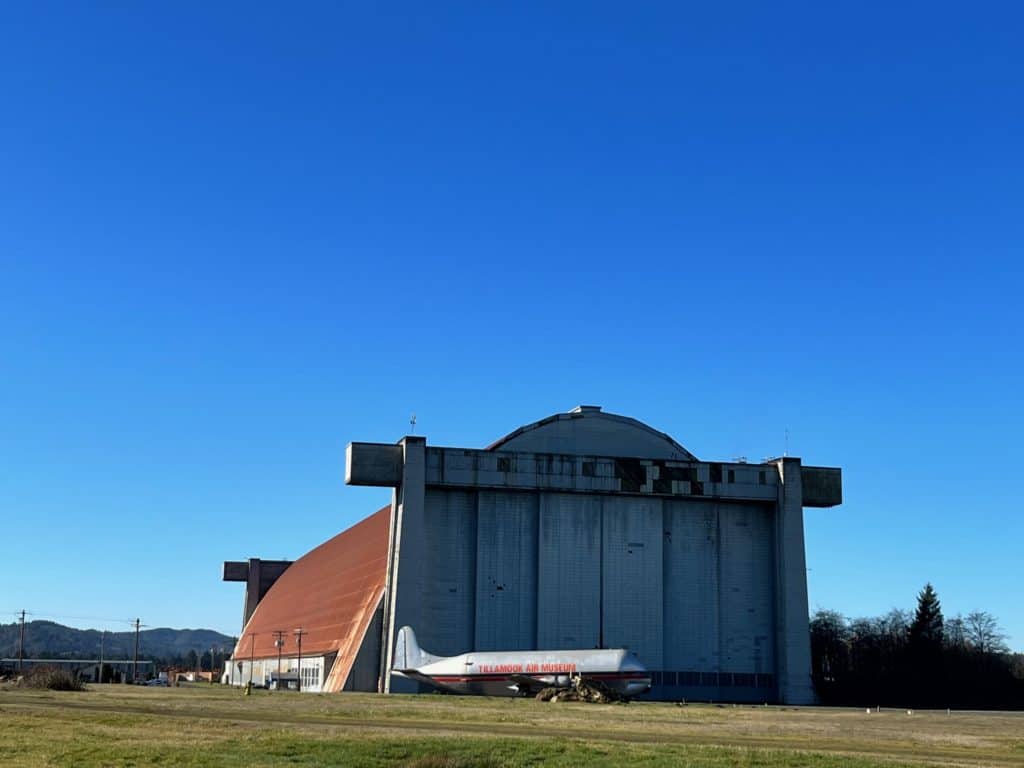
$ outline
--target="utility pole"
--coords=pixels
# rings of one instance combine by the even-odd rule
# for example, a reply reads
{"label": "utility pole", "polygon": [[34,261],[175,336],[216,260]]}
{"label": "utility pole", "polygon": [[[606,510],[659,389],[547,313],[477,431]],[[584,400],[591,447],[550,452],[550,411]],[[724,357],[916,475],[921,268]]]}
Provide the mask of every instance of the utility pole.
{"label": "utility pole", "polygon": [[250,650],[249,687],[251,688],[252,684],[254,667],[254,643],[256,634],[252,633],[250,636]]}
{"label": "utility pole", "polygon": [[136,617],[135,624],[135,643],[133,665],[133,672],[132,681],[133,683],[137,681],[138,677],[137,671],[138,671],[139,640],[140,623],[140,619]]}
{"label": "utility pole", "polygon": [[103,681],[103,663],[104,650],[105,630],[101,630],[100,656],[99,661],[99,669],[98,673],[97,682],[102,683]]}
{"label": "utility pole", "polygon": [[284,641],[283,637],[285,633],[282,629],[274,631],[275,639],[274,643],[278,652],[277,675],[277,689],[280,690],[281,680],[281,664],[282,650],[284,645]]}
{"label": "utility pole", "polygon": [[215,655],[215,650],[214,646],[211,646],[211,657],[210,680],[210,684],[212,685],[214,681]]}
{"label": "utility pole", "polygon": [[25,619],[26,611],[22,608],[20,615],[20,632],[19,655],[19,674],[21,674],[23,670],[24,648],[25,626]]}
{"label": "utility pole", "polygon": [[301,666],[302,656],[301,648],[302,642],[302,636],[308,633],[300,627],[295,629],[294,633],[296,637],[298,649],[298,663],[297,686],[298,692],[301,692],[302,684],[302,670]]}

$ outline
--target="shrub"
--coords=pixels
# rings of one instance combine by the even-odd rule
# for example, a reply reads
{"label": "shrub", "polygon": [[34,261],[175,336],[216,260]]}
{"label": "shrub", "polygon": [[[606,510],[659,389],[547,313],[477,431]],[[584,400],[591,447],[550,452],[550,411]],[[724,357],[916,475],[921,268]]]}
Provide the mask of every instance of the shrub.
{"label": "shrub", "polygon": [[62,691],[85,691],[85,685],[77,675],[62,669],[51,667],[38,667],[29,671],[21,680],[21,686],[26,688]]}

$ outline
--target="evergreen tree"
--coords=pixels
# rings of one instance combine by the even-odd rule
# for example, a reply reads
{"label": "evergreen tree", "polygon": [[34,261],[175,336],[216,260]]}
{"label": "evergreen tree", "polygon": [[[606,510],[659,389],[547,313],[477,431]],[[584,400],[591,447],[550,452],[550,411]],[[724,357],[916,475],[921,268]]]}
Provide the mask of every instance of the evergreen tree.
{"label": "evergreen tree", "polygon": [[910,628],[910,640],[912,645],[919,647],[928,647],[932,648],[941,646],[943,640],[944,624],[940,601],[932,585],[928,582],[918,595],[918,603],[914,619]]}

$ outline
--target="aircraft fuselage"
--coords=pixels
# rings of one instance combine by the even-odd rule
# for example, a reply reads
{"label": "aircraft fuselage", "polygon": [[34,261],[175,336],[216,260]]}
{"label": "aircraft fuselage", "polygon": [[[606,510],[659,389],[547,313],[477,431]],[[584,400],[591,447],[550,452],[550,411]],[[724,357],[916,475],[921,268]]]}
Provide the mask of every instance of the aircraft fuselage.
{"label": "aircraft fuselage", "polygon": [[595,649],[590,650],[474,652],[433,660],[414,669],[395,669],[400,674],[454,693],[491,696],[515,696],[526,695],[545,687],[569,687],[571,675],[580,675],[587,680],[596,680],[625,696],[630,697],[647,692],[651,685],[651,676],[635,655],[624,649]]}

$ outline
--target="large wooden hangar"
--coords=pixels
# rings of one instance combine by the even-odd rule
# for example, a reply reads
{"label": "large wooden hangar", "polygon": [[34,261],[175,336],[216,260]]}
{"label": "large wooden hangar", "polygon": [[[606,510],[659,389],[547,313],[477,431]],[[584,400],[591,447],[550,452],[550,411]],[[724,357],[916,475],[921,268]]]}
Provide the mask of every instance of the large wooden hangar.
{"label": "large wooden hangar", "polygon": [[654,673],[650,698],[805,704],[812,702],[803,509],[841,504],[841,470],[803,465],[799,458],[785,457],[762,463],[702,462],[671,437],[633,419],[582,406],[522,427],[484,449],[431,446],[422,436],[407,436],[395,444],[352,442],[346,451],[346,483],[393,488],[391,504],[293,562],[257,560],[225,563],[224,579],[247,582],[244,624],[229,672],[231,682],[298,686],[307,691],[414,691],[417,684],[390,674],[396,632],[405,624],[414,628],[422,647],[445,657],[473,651],[627,647]]}

